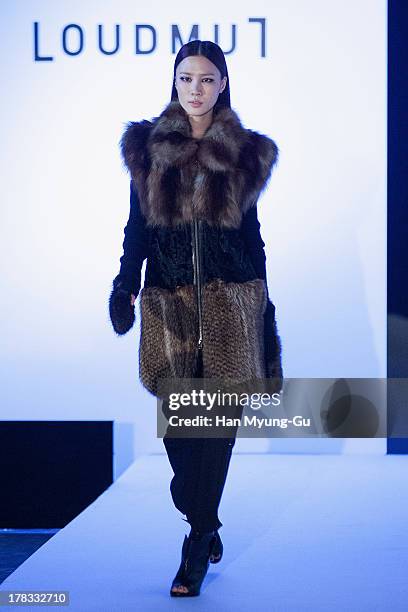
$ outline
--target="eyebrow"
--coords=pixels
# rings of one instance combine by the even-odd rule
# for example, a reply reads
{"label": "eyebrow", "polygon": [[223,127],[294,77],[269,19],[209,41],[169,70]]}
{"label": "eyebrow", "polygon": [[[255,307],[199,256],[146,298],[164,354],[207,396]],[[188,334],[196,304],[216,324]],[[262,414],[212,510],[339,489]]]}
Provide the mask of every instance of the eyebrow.
{"label": "eyebrow", "polygon": [[[210,76],[215,76],[214,73],[202,73],[198,76],[207,76],[212,75]],[[186,72],[180,72],[180,74],[192,75],[192,73]]]}

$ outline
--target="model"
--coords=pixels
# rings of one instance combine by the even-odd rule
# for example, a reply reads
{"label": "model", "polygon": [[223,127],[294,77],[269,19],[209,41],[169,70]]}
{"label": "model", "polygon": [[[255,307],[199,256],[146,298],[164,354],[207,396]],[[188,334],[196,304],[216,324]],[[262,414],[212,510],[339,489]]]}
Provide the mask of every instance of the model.
{"label": "model", "polygon": [[[171,100],[157,118],[127,124],[121,142],[121,152],[130,176],[130,215],[125,228],[120,270],[114,281],[109,300],[109,311],[115,333],[124,335],[135,322],[135,301],[140,291],[140,325],[139,371],[141,383],[157,398],[162,378],[189,378],[198,377],[234,380],[273,379],[273,392],[282,388],[281,344],[275,318],[275,307],[268,294],[265,253],[257,213],[257,200],[266,186],[278,157],[278,146],[269,137],[244,127],[230,104],[229,78],[224,54],[218,45],[210,41],[193,40],[181,47],[175,59]],[[218,531],[222,525],[217,513],[236,437],[175,438],[166,435],[163,441],[174,475],[169,488],[175,505],[184,515],[191,528],[183,543],[180,566],[171,586],[170,595],[179,597],[198,595],[210,563],[220,562],[223,552],[223,545]],[[146,258],[144,285],[141,289],[141,268]]]}

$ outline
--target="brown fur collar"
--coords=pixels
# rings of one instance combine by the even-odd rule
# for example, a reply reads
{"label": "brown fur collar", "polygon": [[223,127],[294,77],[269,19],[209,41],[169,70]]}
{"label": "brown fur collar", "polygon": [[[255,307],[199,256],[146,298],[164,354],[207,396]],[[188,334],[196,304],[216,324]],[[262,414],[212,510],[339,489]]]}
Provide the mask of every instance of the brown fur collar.
{"label": "brown fur collar", "polygon": [[278,157],[278,148],[275,142],[267,136],[243,127],[235,110],[226,107],[214,108],[212,123],[201,139],[193,138],[188,116],[178,101],[171,101],[161,114],[150,121],[128,122],[120,143],[123,160],[130,173],[138,192],[142,213],[150,226],[172,226],[190,221],[195,217],[204,219],[211,225],[233,228],[239,227],[242,216],[256,201],[267,184]]}

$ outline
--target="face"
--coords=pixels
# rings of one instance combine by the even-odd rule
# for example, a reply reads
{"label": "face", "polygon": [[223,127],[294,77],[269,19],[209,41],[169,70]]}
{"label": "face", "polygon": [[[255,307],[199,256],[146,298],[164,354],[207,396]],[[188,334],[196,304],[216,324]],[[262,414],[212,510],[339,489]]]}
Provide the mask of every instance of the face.
{"label": "face", "polygon": [[[203,115],[210,111],[217,101],[219,94],[225,89],[227,82],[227,77],[221,78],[220,70],[209,60],[203,56],[190,56],[183,59],[177,67],[176,71],[175,84],[178,95],[179,102],[188,115],[198,116]],[[201,104],[194,105],[190,103],[194,100],[198,100]]]}

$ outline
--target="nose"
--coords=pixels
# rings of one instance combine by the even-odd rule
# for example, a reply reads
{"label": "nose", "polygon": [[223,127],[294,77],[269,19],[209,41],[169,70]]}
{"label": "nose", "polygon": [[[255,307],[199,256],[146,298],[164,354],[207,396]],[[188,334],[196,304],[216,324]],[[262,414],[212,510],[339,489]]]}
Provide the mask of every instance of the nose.
{"label": "nose", "polygon": [[193,82],[192,91],[192,95],[201,95],[202,93],[202,87],[201,82]]}

